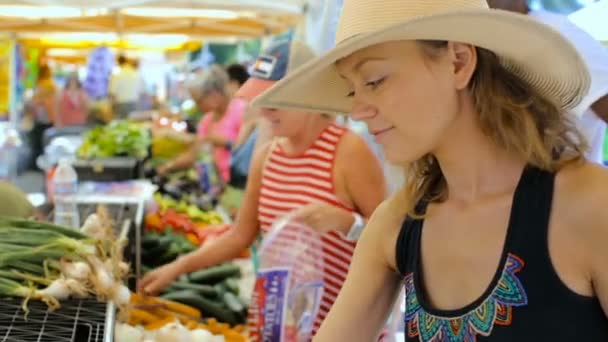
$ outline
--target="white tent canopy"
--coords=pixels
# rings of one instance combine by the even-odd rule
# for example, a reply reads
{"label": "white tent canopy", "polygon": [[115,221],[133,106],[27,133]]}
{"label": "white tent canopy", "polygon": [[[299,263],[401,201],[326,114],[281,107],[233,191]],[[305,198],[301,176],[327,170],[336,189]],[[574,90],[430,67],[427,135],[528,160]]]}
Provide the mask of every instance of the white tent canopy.
{"label": "white tent canopy", "polygon": [[581,10],[580,10],[569,15],[570,20],[593,36],[596,39],[606,42],[608,41],[608,25],[607,21],[608,17],[608,0],[604,0],[590,4]]}
{"label": "white tent canopy", "polygon": [[258,37],[282,32],[300,22],[305,10],[304,3],[308,0],[129,0],[0,0],[0,31],[17,33],[80,32],[114,32],[120,34],[183,34],[199,37]]}
{"label": "white tent canopy", "polygon": [[72,7],[85,9],[96,8],[102,8],[113,9],[131,7],[150,7],[173,8],[209,8],[239,10],[269,11],[274,13],[281,12],[292,14],[300,14],[307,0],[204,0],[0,0],[0,5],[27,5],[50,6]]}

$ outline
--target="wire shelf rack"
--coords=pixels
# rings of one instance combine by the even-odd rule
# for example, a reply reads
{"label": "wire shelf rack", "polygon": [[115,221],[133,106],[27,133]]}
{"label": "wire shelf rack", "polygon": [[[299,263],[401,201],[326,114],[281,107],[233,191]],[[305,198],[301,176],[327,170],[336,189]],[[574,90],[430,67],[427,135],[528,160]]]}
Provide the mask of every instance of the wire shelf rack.
{"label": "wire shelf rack", "polygon": [[21,299],[0,299],[0,342],[112,342],[113,330],[114,310],[111,304],[101,303],[93,299],[85,300],[73,300],[63,301],[60,309],[51,312],[44,303],[36,301],[30,301],[28,305],[30,311],[26,319],[21,307]]}
{"label": "wire shelf rack", "polygon": [[[25,314],[21,308],[21,299],[0,298],[0,342],[112,342],[114,333],[115,306],[111,303],[102,303],[93,299],[61,301],[61,308],[55,311],[49,311],[47,305],[43,302],[32,300],[28,302],[29,313],[26,320]],[[135,240],[135,233],[138,229],[134,229],[133,224],[137,216],[141,214],[141,208],[137,204],[127,203],[88,203],[78,203],[80,217],[83,222],[90,214],[95,213],[99,204],[105,205],[110,216],[114,220],[116,232],[123,237],[128,237],[130,241]],[[125,252],[128,261],[134,261],[134,250],[129,243]],[[130,284],[132,288],[135,284]]]}

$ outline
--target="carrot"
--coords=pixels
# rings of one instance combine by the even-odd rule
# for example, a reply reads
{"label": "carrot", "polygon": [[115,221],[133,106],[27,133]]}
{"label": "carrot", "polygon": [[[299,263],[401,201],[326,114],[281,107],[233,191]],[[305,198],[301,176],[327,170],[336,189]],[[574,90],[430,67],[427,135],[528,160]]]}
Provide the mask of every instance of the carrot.
{"label": "carrot", "polygon": [[150,310],[153,314],[163,319],[167,318],[171,318],[175,319],[175,313],[171,311],[167,310],[163,308],[155,308]]}
{"label": "carrot", "polygon": [[145,324],[151,323],[159,320],[159,317],[156,316],[150,313],[143,310],[135,309],[131,309],[129,317],[129,321],[133,320],[133,321]]}
{"label": "carrot", "polygon": [[243,325],[238,325],[234,327],[233,330],[239,333],[243,333],[245,330],[245,326]]}
{"label": "carrot", "polygon": [[186,237],[190,242],[196,246],[198,246],[200,245],[200,241],[197,235],[192,233],[188,233],[187,232]]}
{"label": "carrot", "polygon": [[202,316],[201,312],[197,309],[187,305],[180,303],[163,299],[156,298],[157,301],[165,306],[167,310],[193,318],[200,319]]}
{"label": "carrot", "polygon": [[130,299],[130,303],[133,304],[155,304],[154,298],[152,297],[145,297],[140,295],[136,293],[131,293]]}
{"label": "carrot", "polygon": [[156,330],[162,328],[162,327],[175,321],[175,317],[168,317],[145,325],[144,328],[146,330]]}
{"label": "carrot", "polygon": [[189,321],[185,323],[186,328],[190,329],[188,330],[193,330],[198,328],[199,327],[199,323],[198,322],[193,320],[189,320]]}
{"label": "carrot", "polygon": [[224,323],[217,324],[221,334],[223,334],[228,331],[230,331],[230,325],[225,323]]}
{"label": "carrot", "polygon": [[216,319],[209,319],[207,322],[208,326],[207,330],[213,334],[215,335],[220,334],[221,334],[221,330],[220,325],[217,321]]}
{"label": "carrot", "polygon": [[223,333],[226,342],[246,342],[246,338],[242,335],[239,333],[232,330],[229,330],[224,333]]}

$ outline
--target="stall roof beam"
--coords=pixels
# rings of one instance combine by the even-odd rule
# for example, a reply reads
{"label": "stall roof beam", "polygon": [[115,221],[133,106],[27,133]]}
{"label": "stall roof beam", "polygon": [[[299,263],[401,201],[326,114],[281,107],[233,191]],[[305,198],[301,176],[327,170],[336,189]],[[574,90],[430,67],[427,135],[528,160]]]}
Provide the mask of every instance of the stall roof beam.
{"label": "stall roof beam", "polygon": [[94,8],[117,9],[131,7],[160,7],[183,8],[195,8],[240,10],[274,13],[280,12],[286,14],[302,14],[306,0],[0,0],[0,5],[28,5],[51,6],[58,6],[82,8]]}

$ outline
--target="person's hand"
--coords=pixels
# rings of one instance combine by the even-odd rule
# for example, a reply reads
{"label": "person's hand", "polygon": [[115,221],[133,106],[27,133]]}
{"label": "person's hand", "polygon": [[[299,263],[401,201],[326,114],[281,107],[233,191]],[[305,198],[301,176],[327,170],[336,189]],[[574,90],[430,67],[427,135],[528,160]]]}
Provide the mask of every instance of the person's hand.
{"label": "person's hand", "polygon": [[156,169],[156,173],[157,175],[162,177],[167,175],[169,171],[168,164],[168,163],[162,165],[157,167]]}
{"label": "person's hand", "polygon": [[175,280],[179,277],[182,273],[177,261],[162,266],[146,274],[138,283],[138,292],[143,293],[146,295],[156,295],[166,288]]}
{"label": "person's hand", "polygon": [[325,233],[331,231],[338,231],[347,234],[354,221],[353,215],[349,212],[343,209],[324,203],[313,203],[315,204],[310,204],[298,210],[293,214],[296,221],[306,225],[315,230],[321,233]]}

